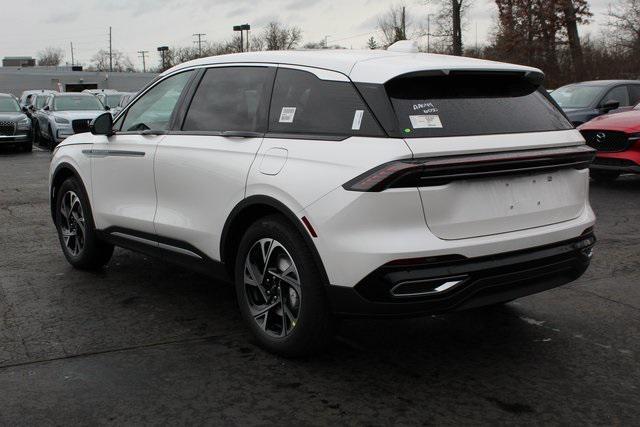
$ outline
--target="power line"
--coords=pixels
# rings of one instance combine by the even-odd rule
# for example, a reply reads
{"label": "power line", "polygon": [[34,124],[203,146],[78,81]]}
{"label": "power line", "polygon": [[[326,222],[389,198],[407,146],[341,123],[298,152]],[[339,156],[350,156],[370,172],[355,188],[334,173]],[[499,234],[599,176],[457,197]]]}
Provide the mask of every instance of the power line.
{"label": "power line", "polygon": [[146,51],[143,50],[141,51],[136,52],[139,53],[141,56],[143,64],[143,72],[146,73],[146,54],[150,52]]}
{"label": "power line", "polygon": [[202,56],[202,41],[203,43],[202,37],[206,35],[205,33],[197,33],[193,34],[193,36],[198,38],[197,43],[195,40],[194,42],[198,44],[198,48],[199,56]]}

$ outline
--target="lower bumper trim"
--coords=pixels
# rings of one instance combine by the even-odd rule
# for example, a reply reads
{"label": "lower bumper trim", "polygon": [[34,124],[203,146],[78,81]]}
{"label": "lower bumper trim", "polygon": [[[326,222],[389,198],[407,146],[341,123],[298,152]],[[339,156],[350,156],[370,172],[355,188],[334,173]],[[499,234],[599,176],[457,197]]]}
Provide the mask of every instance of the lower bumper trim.
{"label": "lower bumper trim", "polygon": [[[334,312],[342,316],[375,317],[406,317],[446,313],[509,301],[566,284],[580,277],[588,268],[595,237],[590,233],[571,240],[528,250],[449,262],[414,266],[383,266],[373,272],[354,287],[328,286],[328,295]],[[448,276],[459,278],[466,275],[464,282],[438,293],[396,297],[390,292],[397,284],[413,280],[428,281],[434,277],[445,281]]]}

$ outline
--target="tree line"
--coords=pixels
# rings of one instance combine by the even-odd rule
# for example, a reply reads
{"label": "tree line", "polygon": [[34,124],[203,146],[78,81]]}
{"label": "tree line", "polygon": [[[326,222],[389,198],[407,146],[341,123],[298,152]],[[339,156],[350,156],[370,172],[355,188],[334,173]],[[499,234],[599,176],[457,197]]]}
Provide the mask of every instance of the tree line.
{"label": "tree line", "polygon": [[[555,87],[570,82],[589,79],[622,78],[640,78],[640,0],[619,0],[606,12],[607,25],[595,37],[580,36],[579,27],[591,24],[593,16],[587,0],[494,0],[497,12],[490,38],[481,48],[464,39],[464,31],[469,25],[469,13],[473,0],[422,0],[425,8],[437,9],[431,26],[424,22],[425,12],[419,17],[410,15],[404,4],[393,5],[378,17],[375,35],[370,37],[363,48],[374,49],[384,48],[399,40],[412,39],[419,40],[419,50],[424,51],[467,56],[534,66],[545,71],[547,87]],[[163,62],[151,71],[162,71],[180,63],[201,57],[239,52],[247,48],[252,51],[263,50],[342,48],[338,45],[327,45],[327,39],[302,44],[302,31],[300,27],[273,21],[257,32],[242,46],[240,36],[234,36],[227,40],[205,43],[200,46],[172,46],[165,52]],[[135,67],[129,58],[120,51],[113,50],[110,59],[108,50],[100,50],[91,59],[90,70],[107,71],[111,62],[114,71],[134,71]],[[39,65],[59,65],[64,58],[64,51],[56,48],[47,48],[38,54]]]}

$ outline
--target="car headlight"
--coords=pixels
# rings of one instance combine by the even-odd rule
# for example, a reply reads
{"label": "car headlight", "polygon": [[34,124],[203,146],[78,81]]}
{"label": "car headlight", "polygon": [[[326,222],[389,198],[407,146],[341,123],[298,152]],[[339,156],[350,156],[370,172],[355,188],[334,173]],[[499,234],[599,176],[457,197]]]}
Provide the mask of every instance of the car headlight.
{"label": "car headlight", "polygon": [[27,117],[26,117],[17,122],[17,126],[18,130],[29,130],[31,127],[31,122],[29,118]]}
{"label": "car headlight", "polygon": [[55,117],[55,122],[59,124],[69,124],[69,120],[66,119],[61,117]]}

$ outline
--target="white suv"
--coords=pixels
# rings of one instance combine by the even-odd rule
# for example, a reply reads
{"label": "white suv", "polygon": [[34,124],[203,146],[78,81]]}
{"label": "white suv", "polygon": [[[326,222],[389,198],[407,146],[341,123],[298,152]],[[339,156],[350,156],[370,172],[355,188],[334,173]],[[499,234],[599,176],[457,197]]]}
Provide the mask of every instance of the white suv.
{"label": "white suv", "polygon": [[110,259],[114,245],[152,254],[235,282],[240,310],[262,346],[286,356],[307,353],[326,343],[331,336],[333,316],[401,316],[440,313],[503,302],[568,283],[581,275],[590,263],[594,217],[588,201],[588,165],[595,155],[540,85],[543,75],[535,68],[440,55],[348,50],[342,51],[258,52],[211,57],[186,63],[166,71],[140,92],[114,120],[108,112],[93,120],[90,133],[68,137],[54,152],[50,174],[51,211],[65,256],[76,268],[99,268]]}

